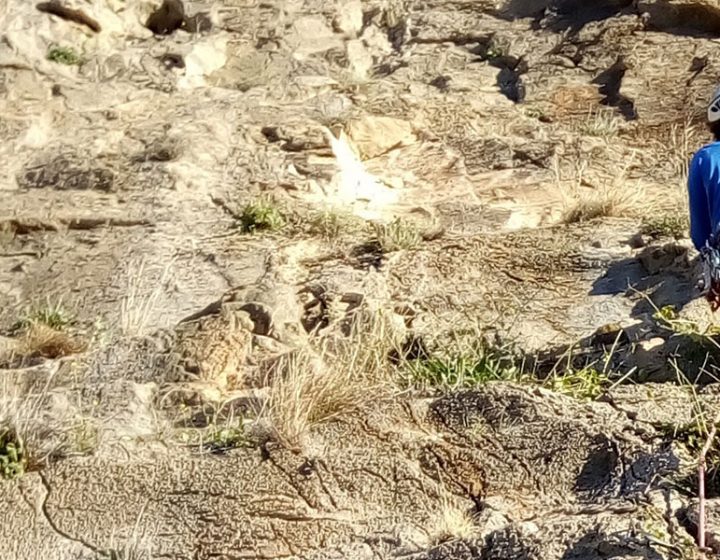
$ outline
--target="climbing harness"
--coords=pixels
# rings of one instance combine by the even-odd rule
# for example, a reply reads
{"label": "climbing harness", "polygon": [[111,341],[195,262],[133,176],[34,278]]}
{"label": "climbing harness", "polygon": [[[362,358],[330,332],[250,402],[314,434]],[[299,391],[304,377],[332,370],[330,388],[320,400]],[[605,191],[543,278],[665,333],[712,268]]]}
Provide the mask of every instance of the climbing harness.
{"label": "climbing harness", "polygon": [[701,252],[701,256],[703,264],[703,273],[705,296],[709,302],[712,310],[715,311],[720,307],[720,230],[716,230],[707,241],[705,246]]}

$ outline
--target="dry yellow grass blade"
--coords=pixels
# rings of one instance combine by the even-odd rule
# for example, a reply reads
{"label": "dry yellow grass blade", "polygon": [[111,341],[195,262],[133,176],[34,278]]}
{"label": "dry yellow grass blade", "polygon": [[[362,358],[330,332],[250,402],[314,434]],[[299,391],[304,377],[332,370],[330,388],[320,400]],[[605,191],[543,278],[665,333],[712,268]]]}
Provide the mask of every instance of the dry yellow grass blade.
{"label": "dry yellow grass blade", "polygon": [[468,512],[450,504],[443,499],[444,503],[434,519],[434,525],[431,529],[431,543],[436,544],[450,540],[459,539],[468,539],[474,536],[477,532],[477,528],[472,517]]}
{"label": "dry yellow grass blade", "polygon": [[391,325],[380,312],[356,321],[348,337],[328,336],[314,340],[311,347],[281,357],[275,365],[271,373],[269,395],[263,415],[272,425],[276,438],[285,445],[294,449],[300,448],[304,437],[313,427],[358,409],[371,401],[376,401],[391,392],[390,370],[387,365],[387,355],[395,345]]}
{"label": "dry yellow grass blade", "polygon": [[559,168],[559,163],[555,160],[555,170],[557,186],[562,199],[564,208],[562,222],[567,223],[575,223],[602,217],[627,217],[640,218],[654,214],[661,201],[660,197],[649,192],[646,185],[639,181],[628,181],[628,171],[634,163],[634,154],[625,160],[624,164],[613,177],[606,179],[595,185],[589,186],[585,176],[586,165],[581,164],[577,166],[571,179],[563,178]]}

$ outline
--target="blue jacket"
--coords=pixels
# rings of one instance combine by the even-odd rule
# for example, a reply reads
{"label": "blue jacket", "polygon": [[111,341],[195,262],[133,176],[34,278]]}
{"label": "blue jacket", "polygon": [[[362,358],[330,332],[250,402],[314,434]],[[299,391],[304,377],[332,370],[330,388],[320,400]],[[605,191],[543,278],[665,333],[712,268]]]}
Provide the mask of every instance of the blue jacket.
{"label": "blue jacket", "polygon": [[693,158],[690,166],[688,181],[690,216],[690,232],[693,243],[698,251],[704,247],[711,234],[717,231],[720,225],[720,142],[715,142],[700,149]]}

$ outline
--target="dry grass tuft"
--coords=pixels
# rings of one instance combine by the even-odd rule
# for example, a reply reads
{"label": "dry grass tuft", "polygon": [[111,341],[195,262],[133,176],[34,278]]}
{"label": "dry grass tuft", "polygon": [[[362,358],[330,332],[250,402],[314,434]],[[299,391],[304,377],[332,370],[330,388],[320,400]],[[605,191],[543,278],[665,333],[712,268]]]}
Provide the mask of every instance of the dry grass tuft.
{"label": "dry grass tuft", "polygon": [[82,352],[86,349],[86,343],[64,331],[58,330],[41,322],[31,322],[23,331],[19,338],[15,351],[21,358],[33,358],[38,357],[54,359]]}
{"label": "dry grass tuft", "polygon": [[687,192],[687,187],[691,157],[701,141],[696,127],[687,121],[681,126],[675,125],[671,128],[670,135],[669,150],[665,149],[665,155],[670,157],[677,179],[674,188],[671,187],[667,202],[667,208],[662,209],[667,213],[673,213],[673,215],[685,217],[689,216],[689,200]]}
{"label": "dry grass tuft", "polygon": [[377,242],[382,251],[388,253],[401,250],[410,250],[416,248],[422,241],[422,234],[415,224],[409,221],[397,218],[388,224],[380,223],[373,223],[372,228]]}
{"label": "dry grass tuft", "polygon": [[166,264],[155,283],[154,289],[149,293],[143,293],[143,287],[148,284],[147,280],[146,261],[142,259],[131,262],[128,266],[126,274],[126,289],[121,301],[120,316],[120,330],[123,335],[132,336],[138,336],[144,334],[148,329],[158,309],[158,303],[161,295],[166,292],[171,272],[175,259],[171,258]]}
{"label": "dry grass tuft", "polygon": [[629,169],[632,165],[634,157],[630,157],[614,177],[603,181],[598,185],[589,186],[583,175],[585,170],[583,166],[577,167],[575,177],[569,181],[562,179],[557,162],[555,166],[556,178],[559,190],[564,202],[564,208],[562,220],[565,223],[574,223],[586,221],[602,217],[630,217],[641,218],[648,215],[652,215],[657,208],[658,201],[656,197],[651,196],[643,184],[636,181],[629,185],[627,178]]}
{"label": "dry grass tuft", "polygon": [[433,518],[433,525],[430,530],[430,537],[432,544],[438,544],[448,541],[458,539],[467,539],[471,538],[477,534],[477,529],[474,519],[467,509],[463,509],[459,506],[451,503],[447,496],[443,495],[440,508]]}
{"label": "dry grass tuft", "polygon": [[271,422],[276,438],[289,448],[300,449],[304,436],[316,426],[362,408],[370,401],[375,401],[389,394],[392,387],[387,357],[394,344],[391,324],[380,312],[361,317],[359,313],[348,336],[327,335],[313,340],[311,347],[282,357],[275,365],[271,373],[269,397],[263,415]]}
{"label": "dry grass tuft", "polygon": [[616,136],[619,130],[619,121],[613,109],[601,109],[588,112],[586,119],[580,125],[580,132],[586,135],[607,139]]}
{"label": "dry grass tuft", "polygon": [[114,534],[111,538],[111,546],[105,555],[111,560],[152,560],[153,556],[151,550],[153,537],[144,534],[143,518],[147,504],[145,504],[141,509],[136,519],[135,523],[129,536],[123,540],[122,544],[116,544]]}
{"label": "dry grass tuft", "polygon": [[643,202],[647,201],[641,188],[636,190],[620,188],[613,185],[603,185],[597,189],[573,199],[567,206],[563,214],[563,223],[574,223],[586,221],[602,217],[640,217],[644,212]]}
{"label": "dry grass tuft", "polygon": [[313,215],[309,222],[309,232],[320,236],[327,241],[334,241],[345,235],[356,234],[361,233],[366,224],[358,217],[350,213],[332,209],[326,209]]}
{"label": "dry grass tuft", "polygon": [[[78,445],[80,436],[84,437],[89,425],[87,420],[79,420],[68,413],[53,408],[53,394],[51,390],[55,377],[51,374],[43,386],[32,392],[22,394],[5,379],[0,390],[0,478],[16,478],[28,471],[41,469],[51,460],[77,452],[87,453],[93,450],[97,441],[89,447],[84,440],[82,450]],[[82,426],[83,433],[77,430]]]}

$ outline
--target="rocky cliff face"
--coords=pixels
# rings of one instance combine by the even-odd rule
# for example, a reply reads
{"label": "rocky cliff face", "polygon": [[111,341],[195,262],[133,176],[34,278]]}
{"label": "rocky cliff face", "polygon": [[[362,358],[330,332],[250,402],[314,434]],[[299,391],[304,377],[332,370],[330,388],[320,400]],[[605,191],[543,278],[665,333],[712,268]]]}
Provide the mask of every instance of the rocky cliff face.
{"label": "rocky cliff face", "polygon": [[[677,380],[706,383],[716,379],[712,317],[699,297],[697,268],[686,232],[685,177],[689,155],[709,138],[703,127],[706,102],[719,80],[720,4],[713,0],[596,1],[316,0],[119,1],[41,3],[7,0],[0,7],[0,375],[0,473],[14,480],[0,483],[2,543],[8,558],[676,558],[692,549],[691,481],[692,426],[710,414],[716,396],[712,385],[695,398]],[[487,374],[516,384],[484,384]],[[627,387],[627,380],[670,384]],[[366,333],[367,316],[383,319]]]}

